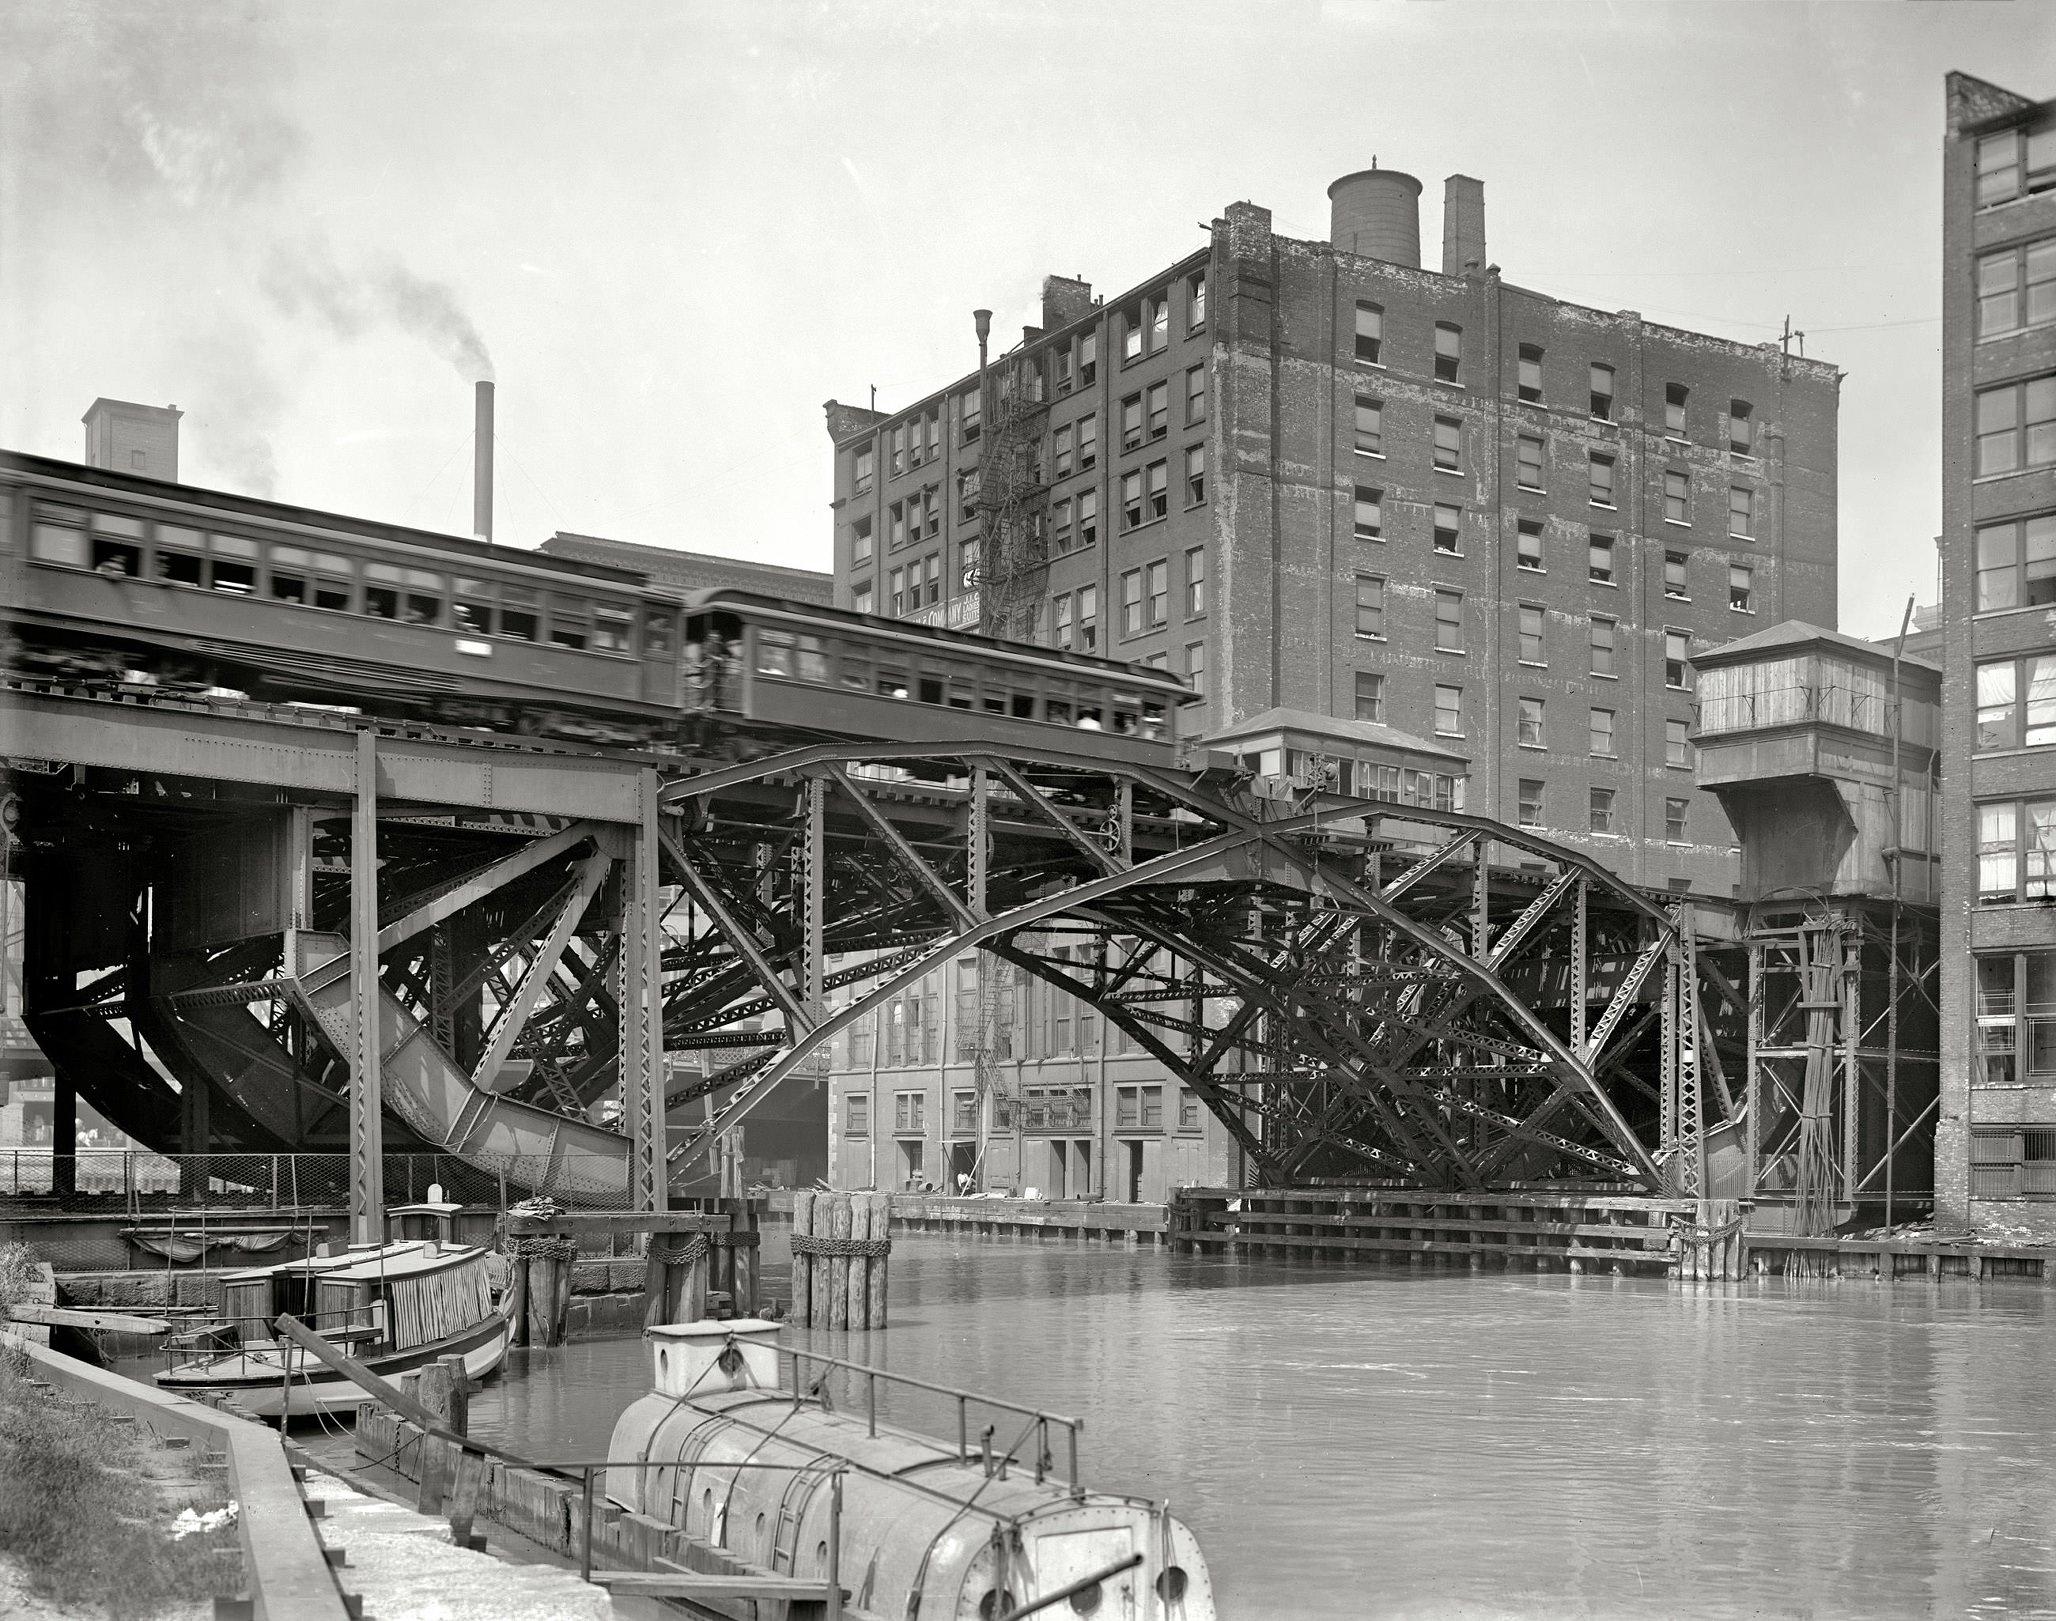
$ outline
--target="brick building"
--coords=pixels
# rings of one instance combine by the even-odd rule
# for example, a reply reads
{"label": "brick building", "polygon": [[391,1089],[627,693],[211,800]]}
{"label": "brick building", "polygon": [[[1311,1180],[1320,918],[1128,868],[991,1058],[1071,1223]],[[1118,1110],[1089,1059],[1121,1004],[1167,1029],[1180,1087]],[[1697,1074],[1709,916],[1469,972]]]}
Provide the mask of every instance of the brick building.
{"label": "brick building", "polygon": [[[1785,619],[1835,625],[1838,370],[1826,364],[1571,304],[1507,283],[1486,255],[1483,186],[1463,175],[1447,181],[1441,272],[1421,267],[1417,180],[1374,168],[1331,186],[1331,240],[1279,236],[1265,207],[1235,202],[1213,223],[1208,244],[1112,300],[1067,277],[1045,281],[1040,322],[999,358],[894,413],[830,404],[837,601],[868,611],[999,630],[1182,672],[1205,697],[1187,729],[1221,739],[1274,712],[1344,718],[1391,728],[1391,766],[1432,753],[1452,759],[1459,804],[1583,848],[1634,883],[1727,897],[1738,875],[1734,835],[1717,801],[1693,781],[1690,655]],[[1385,770],[1393,797],[1430,796],[1437,774]]]}
{"label": "brick building", "polygon": [[1936,1148],[1937,1212],[1947,1222],[1992,1220],[2056,1231],[2056,1007],[2056,707],[2056,633],[2049,610],[2056,605],[2056,100],[2039,103],[1960,73],[1947,78],[1943,248],[1943,544],[1944,746],[1942,968],[1942,1090]]}

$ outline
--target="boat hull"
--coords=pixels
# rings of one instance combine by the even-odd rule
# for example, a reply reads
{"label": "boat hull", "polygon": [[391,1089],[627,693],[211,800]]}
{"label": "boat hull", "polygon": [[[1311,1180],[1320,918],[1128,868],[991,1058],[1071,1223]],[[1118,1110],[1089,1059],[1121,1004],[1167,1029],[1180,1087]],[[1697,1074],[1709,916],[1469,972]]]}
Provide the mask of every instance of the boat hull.
{"label": "boat hull", "polygon": [[[158,1387],[177,1395],[228,1397],[239,1410],[257,1417],[301,1417],[349,1409],[374,1398],[366,1390],[298,1349],[290,1350],[291,1384],[287,1398],[285,1348],[240,1353],[174,1369],[156,1376]],[[389,1381],[452,1354],[463,1356],[467,1376],[475,1383],[499,1369],[511,1341],[513,1324],[505,1315],[498,1313],[461,1333],[408,1349],[363,1359],[364,1368]]]}

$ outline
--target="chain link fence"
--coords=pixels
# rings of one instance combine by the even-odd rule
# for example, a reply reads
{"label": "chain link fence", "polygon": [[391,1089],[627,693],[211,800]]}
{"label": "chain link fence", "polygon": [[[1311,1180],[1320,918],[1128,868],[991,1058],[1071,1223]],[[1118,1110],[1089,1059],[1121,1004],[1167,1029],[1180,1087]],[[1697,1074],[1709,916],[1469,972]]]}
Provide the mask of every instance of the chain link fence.
{"label": "chain link fence", "polygon": [[[33,1147],[0,1150],[0,1203],[22,1208],[87,1212],[217,1210],[274,1211],[348,1208],[351,1182],[351,1157],[337,1153],[167,1155],[135,1150],[80,1149],[69,1156]],[[596,1209],[624,1208],[629,1204],[624,1157],[598,1154],[457,1156],[427,1152],[383,1156],[384,1201],[389,1205],[424,1202],[434,1187],[446,1202],[497,1207],[543,1192],[568,1207]]]}

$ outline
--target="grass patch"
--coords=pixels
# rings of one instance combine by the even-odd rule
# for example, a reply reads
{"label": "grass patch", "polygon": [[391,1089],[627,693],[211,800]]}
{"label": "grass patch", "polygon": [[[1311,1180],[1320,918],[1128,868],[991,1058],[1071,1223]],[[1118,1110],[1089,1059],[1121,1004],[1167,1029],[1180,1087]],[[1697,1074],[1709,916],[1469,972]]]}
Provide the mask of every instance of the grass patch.
{"label": "grass patch", "polygon": [[171,1608],[243,1589],[240,1550],[234,1528],[173,1540],[171,1522],[188,1505],[201,1514],[225,1504],[226,1488],[197,1484],[187,1478],[192,1453],[159,1451],[136,1426],[114,1424],[103,1411],[56,1406],[26,1382],[30,1369],[19,1355],[0,1353],[0,1553],[17,1564],[34,1592],[68,1606],[98,1608],[114,1621],[145,1621]]}

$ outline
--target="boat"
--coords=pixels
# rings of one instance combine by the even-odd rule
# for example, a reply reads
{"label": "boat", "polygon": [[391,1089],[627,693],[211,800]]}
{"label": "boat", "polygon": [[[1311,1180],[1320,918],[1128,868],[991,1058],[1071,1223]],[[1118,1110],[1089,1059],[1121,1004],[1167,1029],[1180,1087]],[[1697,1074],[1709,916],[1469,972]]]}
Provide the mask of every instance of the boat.
{"label": "boat", "polygon": [[362,1246],[229,1274],[223,1280],[226,1348],[156,1374],[158,1387],[183,1396],[228,1397],[239,1410],[260,1417],[298,1417],[354,1408],[365,1399],[364,1390],[302,1349],[277,1339],[273,1325],[280,1314],[294,1315],[374,1374],[391,1380],[451,1355],[462,1356],[468,1377],[480,1381],[500,1367],[515,1327],[506,1300],[495,1301],[488,1249],[425,1238]]}

